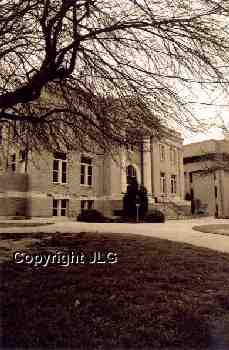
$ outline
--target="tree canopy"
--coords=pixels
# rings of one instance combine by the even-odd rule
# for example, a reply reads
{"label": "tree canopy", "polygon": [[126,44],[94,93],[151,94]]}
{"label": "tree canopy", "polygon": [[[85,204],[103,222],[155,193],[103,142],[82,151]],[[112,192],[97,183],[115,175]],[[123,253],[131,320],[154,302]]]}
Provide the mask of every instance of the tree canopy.
{"label": "tree canopy", "polygon": [[0,121],[19,130],[17,124],[24,125],[31,143],[42,144],[44,148],[50,148],[53,142],[62,142],[69,149],[85,144],[87,140],[99,143],[103,149],[108,149],[115,144],[122,144],[126,139],[126,130],[135,129],[147,132],[160,133],[161,122],[172,120],[185,126],[192,126],[196,121],[190,110],[186,93],[192,84],[227,86],[226,71],[229,61],[229,44],[228,19],[229,1],[209,0],[34,0],[0,0]]}

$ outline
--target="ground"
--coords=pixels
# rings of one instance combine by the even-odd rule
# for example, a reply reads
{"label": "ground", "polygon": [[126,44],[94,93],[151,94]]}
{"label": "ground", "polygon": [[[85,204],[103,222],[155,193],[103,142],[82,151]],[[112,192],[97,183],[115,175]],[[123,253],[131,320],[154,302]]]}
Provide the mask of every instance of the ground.
{"label": "ground", "polygon": [[229,236],[229,224],[210,224],[206,225],[194,226],[193,229],[200,232],[206,233],[210,233],[222,235]]}
{"label": "ground", "polygon": [[[228,315],[229,305],[229,255],[203,248],[199,248],[186,244],[167,241],[139,235],[97,233],[57,233],[11,234],[9,232],[0,234],[2,259],[1,269],[2,283],[1,291],[2,309],[2,348],[39,349],[186,349],[229,349],[229,319]],[[12,253],[19,249],[35,254],[60,251],[64,253],[81,252],[88,256],[95,251],[104,253],[111,251],[117,254],[117,263],[93,264],[88,262],[67,267],[61,266],[33,267],[28,264],[17,264],[12,261]]]}

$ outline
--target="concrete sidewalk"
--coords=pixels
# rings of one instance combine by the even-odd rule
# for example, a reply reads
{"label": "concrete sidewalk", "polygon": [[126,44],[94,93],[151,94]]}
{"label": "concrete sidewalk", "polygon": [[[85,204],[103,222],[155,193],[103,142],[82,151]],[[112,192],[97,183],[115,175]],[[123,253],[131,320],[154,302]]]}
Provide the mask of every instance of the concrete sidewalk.
{"label": "concrete sidewalk", "polygon": [[[181,220],[170,220],[163,224],[151,224],[147,223],[134,224],[112,223],[92,223],[94,224],[69,221],[56,222],[50,225],[31,227],[22,227],[0,228],[0,232],[11,233],[35,233],[39,232],[54,233],[58,232],[63,233],[77,233],[81,232],[102,233],[138,234],[163,239],[191,244],[196,246],[209,248],[217,251],[229,253],[229,237],[216,234],[198,232],[193,230],[192,227],[197,225],[216,224],[229,224],[229,220],[225,219],[214,219],[212,216],[207,218]],[[54,220],[42,219],[34,219],[30,220],[24,220],[26,223],[31,222],[40,223],[51,222]],[[15,222],[15,220],[11,221],[1,220],[1,222]],[[24,221],[20,220],[21,225]]]}

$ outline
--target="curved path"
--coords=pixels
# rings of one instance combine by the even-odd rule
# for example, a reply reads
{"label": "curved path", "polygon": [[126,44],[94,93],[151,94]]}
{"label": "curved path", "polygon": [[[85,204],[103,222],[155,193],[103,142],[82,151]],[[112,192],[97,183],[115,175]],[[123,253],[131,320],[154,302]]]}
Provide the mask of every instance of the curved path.
{"label": "curved path", "polygon": [[[163,224],[151,224],[147,223],[134,224],[112,223],[108,223],[104,224],[100,223],[96,224],[84,223],[73,221],[58,221],[51,225],[31,227],[24,227],[0,228],[0,232],[19,233],[34,233],[39,232],[54,233],[58,232],[63,233],[95,232],[100,233],[106,233],[137,234],[145,235],[157,238],[180,242],[188,243],[197,246],[204,247],[223,252],[229,253],[229,237],[217,234],[207,233],[203,233],[193,230],[192,227],[197,225],[216,224],[229,224],[229,220],[225,219],[215,219],[211,216],[206,218],[179,220],[170,220]],[[50,222],[49,219],[33,219],[29,222]],[[9,221],[0,221],[3,222],[11,222]],[[19,220],[21,224],[23,221]]]}

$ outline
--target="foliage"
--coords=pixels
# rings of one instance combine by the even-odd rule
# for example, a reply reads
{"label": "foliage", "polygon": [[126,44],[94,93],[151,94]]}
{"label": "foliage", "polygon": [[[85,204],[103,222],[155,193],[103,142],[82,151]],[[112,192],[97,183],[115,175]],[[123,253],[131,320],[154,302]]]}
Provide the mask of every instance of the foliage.
{"label": "foliage", "polygon": [[136,221],[137,215],[137,204],[139,204],[139,210],[138,214],[139,216],[139,220],[143,220],[145,215],[146,215],[148,208],[148,199],[146,187],[142,186],[139,187],[137,181],[132,181],[127,187],[127,191],[124,196],[123,199],[123,208],[124,216],[128,219]]}
{"label": "foliage", "polygon": [[93,223],[105,223],[111,221],[103,215],[103,214],[98,211],[94,209],[87,209],[89,210],[84,210],[78,215],[77,220],[79,221]]}
{"label": "foliage", "polygon": [[192,199],[191,195],[188,191],[185,196],[185,200],[189,201],[193,200]]}
{"label": "foliage", "polygon": [[215,87],[224,82],[225,69],[228,65],[229,57],[229,42],[227,18],[229,7],[229,0],[204,0],[198,3],[194,0],[133,1],[129,0],[120,1],[114,0],[10,0],[0,2],[0,121],[6,125],[11,127],[21,136],[20,129],[22,124],[24,130],[23,135],[32,147],[40,145],[47,149],[61,145],[67,148],[90,147],[92,142],[98,143],[103,151],[126,142],[125,130],[136,129],[146,133],[161,134],[160,121],[172,120],[181,125],[195,127],[197,122],[190,112],[193,101],[189,101],[188,89],[199,84],[201,89],[210,84]]}
{"label": "foliage", "polygon": [[164,223],[165,221],[165,217],[164,213],[159,210],[155,209],[154,209],[150,211],[147,215],[144,220],[144,222],[149,223]]}
{"label": "foliage", "polygon": [[127,191],[124,196],[123,199],[123,208],[124,216],[127,218],[134,220],[136,220],[136,214],[137,216],[136,207],[136,200],[138,192],[138,185],[137,183],[135,184],[129,184],[127,187]]}
{"label": "foliage", "polygon": [[140,211],[140,220],[143,220],[146,214],[147,214],[148,208],[148,199],[147,190],[144,186],[140,186],[140,188],[138,192],[139,197],[140,201],[141,204],[139,209]]}

